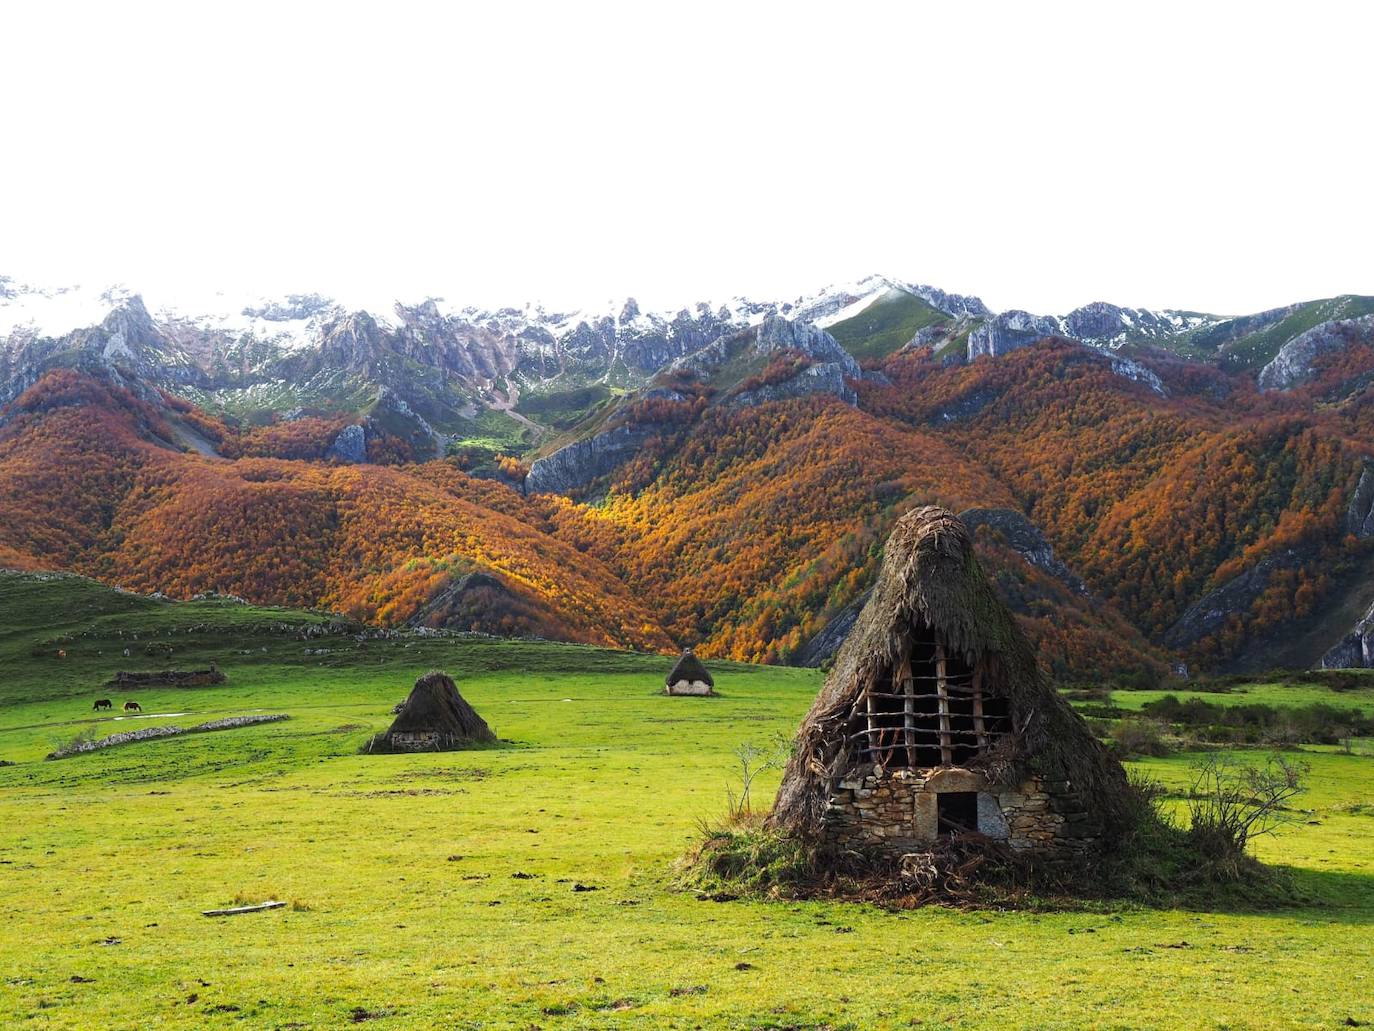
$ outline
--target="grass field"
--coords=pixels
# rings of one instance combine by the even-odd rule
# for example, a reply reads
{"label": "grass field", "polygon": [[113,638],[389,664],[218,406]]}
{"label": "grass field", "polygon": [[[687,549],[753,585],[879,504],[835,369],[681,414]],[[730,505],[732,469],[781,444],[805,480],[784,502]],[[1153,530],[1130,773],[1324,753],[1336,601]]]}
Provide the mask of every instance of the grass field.
{"label": "grass field", "polygon": [[[738,744],[791,733],[820,682],[813,670],[718,666],[719,699],[659,697],[664,659],[559,645],[429,637],[359,642],[348,636],[301,637],[327,619],[216,603],[178,606],[125,596],[70,578],[39,583],[0,574],[0,760],[0,845],[0,1027],[500,1028],[711,1027],[1338,1027],[1374,1019],[1374,759],[1314,749],[1307,821],[1259,844],[1264,859],[1287,866],[1311,905],[1275,912],[1212,912],[1097,905],[1067,912],[898,912],[842,903],[710,902],[673,889],[671,865],[722,810]],[[458,754],[369,756],[357,751],[422,671],[445,667],[507,746]],[[185,724],[256,711],[289,713],[280,724],[157,740],[46,763],[42,755],[92,724],[100,735],[136,725]],[[225,686],[112,694],[99,686],[115,669],[197,665],[214,660],[230,675]],[[138,722],[90,712],[96,697],[139,700],[148,718]],[[204,918],[201,910],[268,899],[287,900],[287,908],[223,919]],[[1186,756],[1146,764],[1168,784],[1184,782]],[[149,644],[174,648],[171,660],[143,656]],[[764,775],[762,805],[777,780]]]}

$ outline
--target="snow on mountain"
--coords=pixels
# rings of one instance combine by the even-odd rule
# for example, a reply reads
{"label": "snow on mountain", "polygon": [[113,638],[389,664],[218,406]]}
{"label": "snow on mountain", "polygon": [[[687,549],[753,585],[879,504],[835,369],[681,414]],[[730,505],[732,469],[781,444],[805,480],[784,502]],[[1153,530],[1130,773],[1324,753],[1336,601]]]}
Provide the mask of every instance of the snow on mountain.
{"label": "snow on mountain", "polygon": [[945,331],[965,333],[967,358],[1004,353],[1047,336],[1064,336],[1110,351],[1132,342],[1162,340],[1221,321],[1212,316],[1180,311],[1153,312],[1096,302],[1059,317],[1012,311],[994,315],[980,299],[872,274],[782,301],[742,298],[655,311],[643,309],[633,298],[553,311],[537,304],[489,309],[433,297],[406,303],[375,296],[299,293],[270,298],[227,291],[140,296],[126,288],[34,287],[0,276],[0,397],[13,396],[45,368],[81,359],[119,366],[163,384],[214,394],[221,403],[256,405],[253,392],[269,385],[287,407],[354,398],[384,387],[434,421],[475,404],[510,408],[518,395],[595,383],[635,390],[671,363],[739,330],[778,318],[827,330],[882,301],[914,296],[950,317]]}
{"label": "snow on mountain", "polygon": [[912,295],[953,317],[964,315],[985,316],[992,314],[979,298],[947,293],[934,287],[906,282],[879,275],[871,275],[856,281],[832,285],[814,294],[805,295],[790,303],[778,306],[778,313],[792,320],[812,322],[822,328],[827,328],[860,313],[881,299],[899,294]]}
{"label": "snow on mountain", "polygon": [[[318,345],[324,323],[364,311],[382,327],[399,330],[407,321],[406,313],[432,303],[434,313],[451,322],[518,336],[534,331],[558,341],[576,334],[580,327],[610,327],[613,332],[641,336],[662,331],[677,319],[710,317],[737,327],[757,325],[772,314],[825,327],[858,313],[884,295],[897,291],[913,294],[954,314],[987,312],[981,301],[876,275],[838,284],[786,301],[758,301],[736,296],[720,303],[699,303],[674,310],[643,311],[632,298],[572,310],[550,311],[536,304],[496,309],[454,305],[440,298],[430,298],[409,307],[391,299],[372,297],[337,298],[313,294],[293,294],[278,298],[218,291],[198,296],[145,296],[150,314],[157,322],[234,340],[250,338],[293,351]],[[45,288],[24,285],[0,276],[0,342],[20,334],[26,339],[58,338],[82,328],[98,325],[115,309],[134,295],[127,287],[95,288],[82,285]]]}
{"label": "snow on mountain", "polygon": [[101,290],[78,286],[42,288],[17,283],[6,277],[0,277],[0,339],[19,334],[36,337],[59,337],[75,330],[100,324],[111,310],[133,295],[125,288],[116,286]]}

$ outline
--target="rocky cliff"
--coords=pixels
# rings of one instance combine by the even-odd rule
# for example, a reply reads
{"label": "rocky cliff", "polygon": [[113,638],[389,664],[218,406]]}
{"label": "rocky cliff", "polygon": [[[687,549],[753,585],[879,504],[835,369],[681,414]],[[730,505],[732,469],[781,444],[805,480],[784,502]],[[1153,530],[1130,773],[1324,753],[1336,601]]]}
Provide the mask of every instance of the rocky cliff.
{"label": "rocky cliff", "polygon": [[973,534],[983,527],[1001,536],[1011,548],[1029,563],[1056,578],[1076,594],[1085,595],[1089,592],[1080,578],[1056,555],[1041,531],[1023,514],[1015,510],[1002,508],[972,508],[959,513],[959,518]]}
{"label": "rocky cliff", "polygon": [[980,357],[997,357],[1045,338],[1060,334],[1061,328],[1058,320],[1048,317],[1036,316],[1024,311],[1013,311],[1004,312],[977,325],[969,334],[967,344],[967,360],[971,362]]}
{"label": "rocky cliff", "polygon": [[836,654],[853,629],[858,617],[871,595],[871,589],[863,593],[830,619],[820,631],[800,649],[793,659],[793,664],[804,667],[819,667]]}
{"label": "rocky cliff", "polygon": [[1374,314],[1352,319],[1327,321],[1300,334],[1283,345],[1275,357],[1260,370],[1258,381],[1262,389],[1290,390],[1307,382],[1313,377],[1317,360],[1326,355],[1343,350],[1357,343],[1374,344]]}
{"label": "rocky cliff", "polygon": [[572,493],[588,486],[598,479],[607,475],[634,456],[643,445],[661,431],[660,427],[649,425],[621,425],[582,440],[572,443],[533,463],[525,482],[525,490],[530,493]]}
{"label": "rocky cliff", "polygon": [[1320,661],[1321,668],[1327,669],[1374,668],[1374,604],[1365,614],[1346,635],[1325,653]]}
{"label": "rocky cliff", "polygon": [[1163,636],[1164,645],[1177,650],[1183,650],[1205,637],[1219,631],[1234,614],[1247,611],[1269,584],[1275,573],[1299,568],[1314,558],[1310,548],[1286,549],[1260,560],[1248,569],[1212,590],[1191,605]]}

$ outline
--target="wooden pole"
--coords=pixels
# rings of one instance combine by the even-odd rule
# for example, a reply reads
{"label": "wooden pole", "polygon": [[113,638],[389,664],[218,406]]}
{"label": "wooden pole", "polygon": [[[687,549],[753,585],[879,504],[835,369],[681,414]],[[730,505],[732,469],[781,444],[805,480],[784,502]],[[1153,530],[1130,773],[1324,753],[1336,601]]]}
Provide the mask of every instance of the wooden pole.
{"label": "wooden pole", "polygon": [[898,675],[900,679],[900,690],[903,696],[904,732],[908,768],[914,768],[916,764],[915,748],[914,689],[910,660],[908,656],[898,668]]}
{"label": "wooden pole", "polygon": [[262,903],[229,908],[204,911],[203,915],[209,917],[230,916],[281,908],[287,904],[283,901],[268,901]]}
{"label": "wooden pole", "polygon": [[950,717],[946,678],[946,654],[942,644],[936,644],[936,668],[937,674],[941,764],[949,766],[952,762],[952,750],[950,736]]}
{"label": "wooden pole", "polygon": [[877,748],[881,747],[881,738],[875,741],[871,737],[878,728],[875,720],[876,712],[876,702],[872,689],[874,685],[870,684],[866,691],[866,724],[870,742],[875,751],[875,756],[878,762],[881,763],[881,756],[876,754]]}
{"label": "wooden pole", "polygon": [[982,752],[986,749],[987,743],[986,731],[983,708],[981,668],[975,668],[973,676],[973,718],[978,750]]}

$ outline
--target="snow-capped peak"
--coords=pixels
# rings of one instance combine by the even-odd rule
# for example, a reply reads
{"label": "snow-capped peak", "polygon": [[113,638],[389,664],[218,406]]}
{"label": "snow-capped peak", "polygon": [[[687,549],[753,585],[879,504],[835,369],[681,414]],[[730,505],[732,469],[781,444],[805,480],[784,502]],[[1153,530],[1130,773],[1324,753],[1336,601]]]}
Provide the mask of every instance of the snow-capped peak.
{"label": "snow-capped peak", "polygon": [[126,302],[134,295],[122,286],[95,289],[79,285],[50,288],[40,288],[0,278],[0,339],[19,333],[36,336],[58,337],[79,329],[100,324],[113,309]]}

